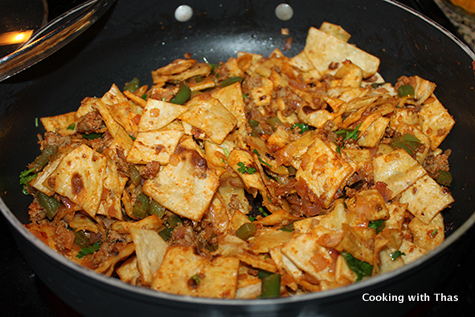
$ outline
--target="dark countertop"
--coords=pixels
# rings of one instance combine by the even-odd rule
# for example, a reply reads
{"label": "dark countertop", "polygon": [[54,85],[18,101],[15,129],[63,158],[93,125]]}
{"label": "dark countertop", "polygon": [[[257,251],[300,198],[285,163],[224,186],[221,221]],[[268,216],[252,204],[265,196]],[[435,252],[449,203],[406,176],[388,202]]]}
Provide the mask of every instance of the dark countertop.
{"label": "dark countertop", "polygon": [[[53,294],[35,274],[22,256],[10,232],[4,217],[0,215],[0,241],[2,241],[2,248],[0,248],[0,316],[70,316],[80,316]],[[473,266],[475,262],[475,252],[468,251],[466,255],[459,260],[445,282],[437,286],[433,293],[440,293],[447,295],[457,296],[458,300],[454,302],[446,301],[435,301],[435,296],[431,296],[432,302],[422,302],[411,312],[406,316],[472,316],[475,309],[474,287],[475,273]],[[457,34],[457,29],[449,23],[443,14],[432,1],[416,0],[406,0],[400,1],[419,10],[429,16],[452,32]],[[475,228],[472,228],[464,239],[467,246],[475,245]]]}

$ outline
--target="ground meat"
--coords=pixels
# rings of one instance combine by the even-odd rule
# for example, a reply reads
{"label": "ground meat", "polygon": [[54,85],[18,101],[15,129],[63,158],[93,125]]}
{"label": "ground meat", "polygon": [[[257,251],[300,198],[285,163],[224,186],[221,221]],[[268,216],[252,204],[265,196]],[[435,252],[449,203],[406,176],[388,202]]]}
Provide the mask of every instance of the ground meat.
{"label": "ground meat", "polygon": [[[277,97],[282,99],[287,107],[288,107],[294,110],[297,110],[303,107],[308,104],[308,103],[292,91],[290,88],[286,87],[286,88],[275,89],[277,90]],[[316,110],[318,109],[313,109],[313,107],[310,107],[311,109]]]}
{"label": "ground meat", "polygon": [[74,243],[75,237],[75,235],[73,231],[67,229],[67,225],[62,221],[59,221],[54,223],[55,227],[55,240],[56,248],[57,248],[59,252],[65,252],[71,250],[72,247]]}
{"label": "ground meat", "polygon": [[87,140],[87,144],[93,149],[98,152],[101,153],[105,150],[103,149],[109,148],[114,139],[111,134],[107,131],[106,131],[101,138]]}
{"label": "ground meat", "polygon": [[389,144],[396,136],[396,131],[392,128],[388,126],[385,130],[385,132],[381,140],[381,143],[384,144]]}
{"label": "ground meat", "polygon": [[110,148],[104,150],[107,151],[107,157],[113,161],[116,165],[118,169],[119,173],[125,177],[129,177],[129,165],[126,160],[126,158],[122,150],[120,149],[116,149],[114,150]]}
{"label": "ground meat", "polygon": [[63,136],[55,132],[47,132],[44,134],[44,138],[42,143],[42,147],[44,148],[48,146],[55,146],[62,147],[71,144],[71,137],[69,136]]}
{"label": "ground meat", "polygon": [[250,77],[247,77],[243,80],[242,85],[243,93],[249,94],[252,89],[257,88],[262,86],[262,78],[259,76],[248,76]]}
{"label": "ground meat", "polygon": [[145,167],[141,170],[140,174],[143,178],[148,179],[156,177],[156,176],[159,171],[160,167],[160,163],[156,161],[153,161],[145,165]]}
{"label": "ground meat", "polygon": [[162,100],[169,101],[173,98],[175,94],[173,89],[171,88],[158,88],[154,87],[156,88],[152,88],[148,94],[148,98],[159,100]]}
{"label": "ground meat", "polygon": [[45,219],[46,218],[46,214],[40,204],[35,200],[34,202],[30,204],[28,214],[29,212],[30,221],[33,223],[37,223]]}
{"label": "ground meat", "polygon": [[356,140],[352,139],[350,139],[343,142],[343,147],[346,149],[352,149],[357,150],[361,149],[359,145],[358,145]]}
{"label": "ground meat", "polygon": [[180,224],[178,224],[176,228],[172,231],[172,236],[170,240],[170,245],[185,246],[192,246],[196,247],[198,242],[196,234],[193,229],[193,228],[188,226],[184,226]]}
{"label": "ground meat", "polygon": [[449,171],[449,164],[448,160],[451,153],[451,149],[447,150],[443,153],[438,155],[433,155],[435,154],[431,152],[427,157],[423,164],[423,166],[426,170],[430,176],[434,178],[437,177],[439,169],[440,170],[445,171]]}
{"label": "ground meat", "polygon": [[229,210],[238,210],[242,208],[242,206],[241,202],[237,196],[238,195],[232,195],[232,196],[227,206]]}
{"label": "ground meat", "polygon": [[321,213],[323,208],[323,201],[312,192],[308,187],[305,181],[301,180],[298,181],[294,179],[282,186],[276,190],[276,194],[282,198],[284,198],[289,202],[292,214],[299,216],[311,217],[317,215]]}
{"label": "ground meat", "polygon": [[224,80],[228,78],[230,74],[230,73],[229,69],[225,66],[224,65],[215,69],[216,76],[221,80]]}
{"label": "ground meat", "polygon": [[97,268],[100,264],[109,258],[109,257],[117,255],[120,251],[126,244],[126,239],[120,234],[115,231],[109,231],[99,250],[91,254],[91,263],[88,263],[88,266],[93,269]]}
{"label": "ground meat", "polygon": [[104,123],[100,114],[97,110],[94,110],[82,116],[79,120],[77,124],[76,131],[79,133],[84,133],[88,134],[92,133],[96,133],[105,127]]}

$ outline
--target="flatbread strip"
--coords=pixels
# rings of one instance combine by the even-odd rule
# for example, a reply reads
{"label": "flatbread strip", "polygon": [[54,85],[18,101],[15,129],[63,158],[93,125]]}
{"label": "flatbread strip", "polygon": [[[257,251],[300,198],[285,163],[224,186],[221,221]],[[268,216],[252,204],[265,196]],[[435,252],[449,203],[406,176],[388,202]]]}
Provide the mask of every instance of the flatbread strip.
{"label": "flatbread strip", "polygon": [[239,259],[232,257],[223,257],[219,256],[211,260],[195,254],[192,247],[185,247],[175,246],[169,248],[166,253],[162,264],[156,273],[151,287],[156,290],[174,294],[216,298],[234,298],[236,294],[239,263]]}
{"label": "flatbread strip", "polygon": [[179,215],[195,221],[200,221],[207,209],[215,192],[219,185],[219,178],[214,170],[208,165],[206,160],[195,150],[186,148],[180,144],[170,160],[172,161],[161,170],[155,178],[145,181],[143,187],[143,192],[150,197],[162,205]]}
{"label": "flatbread strip", "polygon": [[44,183],[48,187],[53,191],[68,198],[72,201],[80,206],[93,218],[98,210],[102,194],[105,171],[106,171],[107,158],[103,155],[93,150],[86,145],[82,145],[72,151],[64,157],[55,170]]}
{"label": "flatbread strip", "polygon": [[347,59],[351,61],[362,69],[364,77],[366,78],[373,75],[377,72],[380,62],[378,58],[362,50],[335,37],[313,27],[309,29],[304,53],[313,65],[319,72],[323,73],[327,72],[329,65],[333,62],[340,63]]}

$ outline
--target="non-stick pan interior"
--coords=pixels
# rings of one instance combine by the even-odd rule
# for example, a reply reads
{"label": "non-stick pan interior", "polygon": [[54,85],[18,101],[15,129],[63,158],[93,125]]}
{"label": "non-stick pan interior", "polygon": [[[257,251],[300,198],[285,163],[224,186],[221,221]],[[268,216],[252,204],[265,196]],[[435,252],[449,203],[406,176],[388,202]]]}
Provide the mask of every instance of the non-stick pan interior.
{"label": "non-stick pan interior", "polygon": [[[84,97],[102,96],[114,82],[120,87],[133,78],[138,76],[143,84],[152,84],[150,72],[188,53],[200,62],[204,57],[212,63],[226,60],[241,50],[268,56],[275,48],[282,50],[286,56],[294,56],[303,49],[308,28],[326,21],[340,25],[353,36],[349,41],[381,59],[381,72],[386,81],[393,83],[401,76],[418,75],[437,84],[436,95],[455,118],[456,124],[452,132],[442,145],[443,149],[453,149],[450,160],[454,181],[450,189],[455,199],[453,206],[445,212],[446,222],[455,229],[446,233],[451,234],[472,216],[475,208],[471,197],[475,186],[475,170],[473,166],[475,158],[475,106],[474,72],[472,65],[475,55],[453,37],[421,17],[389,1],[353,0],[325,1],[287,1],[293,9],[293,18],[287,21],[279,20],[273,11],[281,1],[186,1],[194,10],[194,16],[187,22],[177,22],[174,17],[174,10],[183,3],[175,1],[118,1],[111,11],[73,42],[42,62],[0,84],[0,195],[13,214],[23,223],[28,223],[28,207],[32,199],[22,193],[18,175],[39,153],[36,134],[44,132],[41,126],[35,126],[36,118],[75,111]],[[281,28],[288,28],[293,41],[292,49],[284,50],[285,36],[281,34]]]}

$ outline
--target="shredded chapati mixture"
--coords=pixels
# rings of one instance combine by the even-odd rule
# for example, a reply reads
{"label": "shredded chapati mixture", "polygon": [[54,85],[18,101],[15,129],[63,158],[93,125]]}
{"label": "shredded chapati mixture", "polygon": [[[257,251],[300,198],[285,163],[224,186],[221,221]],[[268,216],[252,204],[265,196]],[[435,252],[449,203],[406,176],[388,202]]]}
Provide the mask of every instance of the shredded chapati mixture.
{"label": "shredded chapati mixture", "polygon": [[450,193],[449,151],[438,148],[456,122],[435,96],[435,84],[417,76],[402,76],[394,85],[385,81],[379,73],[379,59],[349,43],[350,35],[338,25],[325,23],[319,28],[310,28],[304,50],[290,59],[277,49],[268,57],[253,53],[242,52],[217,65],[192,59],[190,54],[152,72],[153,85],[141,85],[137,77],[121,89],[115,84],[101,97],[86,97],[75,112],[40,118],[46,132],[40,138],[41,153],[20,176],[25,191],[34,197],[29,212],[31,223],[25,227],[45,243],[72,261],[103,274],[120,278],[124,282],[168,293],[203,297],[248,299],[283,297],[326,290],[351,284],[368,277],[396,269],[422,256],[444,241],[443,211],[454,201]]}

